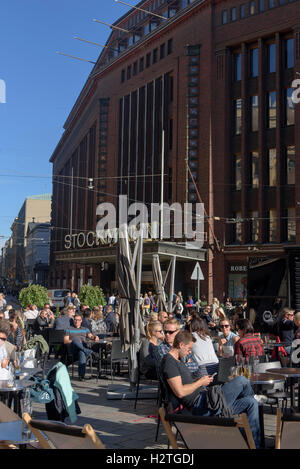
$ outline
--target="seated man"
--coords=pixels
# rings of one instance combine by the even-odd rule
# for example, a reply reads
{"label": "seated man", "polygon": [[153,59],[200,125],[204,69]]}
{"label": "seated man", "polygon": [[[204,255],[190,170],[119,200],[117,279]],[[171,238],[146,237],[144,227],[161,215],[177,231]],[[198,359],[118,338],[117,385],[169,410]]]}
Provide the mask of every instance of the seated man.
{"label": "seated man", "polygon": [[[180,331],[180,324],[177,319],[173,318],[168,320],[164,324],[164,341],[156,348],[155,355],[156,359],[160,362],[165,355],[170,351],[173,345],[174,340],[176,336]],[[192,353],[190,353],[184,360],[185,364],[188,368],[192,374],[194,378],[198,378],[203,375],[203,370],[201,369]]]}
{"label": "seated man", "polygon": [[86,357],[92,354],[92,350],[86,347],[86,342],[87,338],[97,341],[99,341],[99,338],[91,333],[89,329],[81,327],[82,323],[82,316],[79,314],[75,314],[74,319],[74,327],[70,326],[65,332],[64,340],[64,344],[68,347],[70,351],[73,355],[75,359],[78,359],[78,368],[79,380],[83,382],[86,368]]}
{"label": "seated man", "polygon": [[247,359],[251,357],[261,357],[265,355],[264,346],[262,341],[260,337],[254,334],[254,330],[251,322],[247,319],[238,319],[236,322],[237,331],[240,338],[234,345],[234,354],[239,357],[243,357]]}
{"label": "seated man", "polygon": [[76,307],[74,305],[70,305],[68,306],[62,310],[60,316],[55,319],[53,327],[56,330],[65,330],[70,327],[74,325],[73,320],[73,315],[74,317],[76,311]]}
{"label": "seated man", "polygon": [[39,315],[36,319],[33,325],[33,328],[34,334],[38,334],[37,335],[41,334],[43,330],[47,327],[52,327],[54,320],[55,319],[50,318],[49,320],[48,315],[48,314],[46,310],[44,309],[42,310],[41,310]]}
{"label": "seated man", "polygon": [[254,393],[248,380],[244,377],[240,376],[224,384],[219,391],[219,398],[214,405],[208,397],[208,391],[204,388],[209,385],[213,380],[213,376],[205,376],[195,381],[188,369],[182,361],[191,351],[195,339],[192,334],[186,331],[181,331],[176,335],[172,347],[162,360],[161,365],[161,369],[163,377],[167,385],[170,395],[170,401],[174,395],[180,403],[186,408],[190,409],[193,415],[206,416],[222,414],[226,416],[246,413],[257,449],[260,447],[260,429],[258,407],[258,403],[254,397]]}

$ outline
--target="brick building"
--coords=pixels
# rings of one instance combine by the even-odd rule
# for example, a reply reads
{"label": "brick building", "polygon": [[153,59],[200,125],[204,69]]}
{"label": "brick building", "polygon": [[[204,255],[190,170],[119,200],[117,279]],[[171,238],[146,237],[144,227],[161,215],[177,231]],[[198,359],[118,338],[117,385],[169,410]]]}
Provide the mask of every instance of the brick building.
{"label": "brick building", "polygon": [[[229,296],[239,300],[246,296],[246,283],[249,255],[255,254],[260,260],[289,259],[286,248],[300,245],[298,193],[300,189],[295,183],[300,166],[296,164],[296,152],[300,150],[299,134],[300,108],[292,102],[292,83],[300,66],[300,1],[274,0],[235,1],[158,0],[141,2],[116,21],[106,45],[91,73],[64,126],[64,132],[51,158],[53,164],[52,253],[51,284],[56,287],[77,289],[83,282],[91,281],[112,288],[114,279],[114,247],[95,247],[94,233],[97,221],[96,206],[105,201],[116,203],[118,194],[127,194],[129,201],[161,202],[161,172],[164,167],[163,200],[168,203],[203,202],[205,207],[205,250],[193,255],[190,251],[176,272],[175,287],[193,295],[195,286],[190,276],[196,260],[206,260],[201,265],[205,278],[200,290],[210,298]],[[166,250],[175,248],[165,245]]]}

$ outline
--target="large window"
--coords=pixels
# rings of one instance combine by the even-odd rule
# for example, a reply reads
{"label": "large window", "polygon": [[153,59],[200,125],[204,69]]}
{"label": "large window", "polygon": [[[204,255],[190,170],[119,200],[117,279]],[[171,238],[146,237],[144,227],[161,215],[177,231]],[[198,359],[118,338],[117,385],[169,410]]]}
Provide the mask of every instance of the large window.
{"label": "large window", "polygon": [[272,242],[276,242],[277,237],[276,236],[277,222],[276,213],[276,209],[270,209],[268,213],[268,241],[272,243]]}
{"label": "large window", "polygon": [[286,113],[286,126],[293,125],[294,125],[295,121],[294,110],[294,103],[292,99],[293,91],[294,93],[294,88],[289,88],[285,90]]}
{"label": "large window", "polygon": [[250,49],[250,73],[251,77],[257,77],[258,75],[258,48],[253,48],[255,49]]}
{"label": "large window", "polygon": [[240,81],[242,77],[242,54],[240,53],[235,53],[233,56],[234,75],[234,81]]}
{"label": "large window", "polygon": [[233,223],[233,242],[236,243],[241,243],[242,241],[242,222],[240,221],[241,219],[241,212],[237,212],[233,214],[233,217],[235,221],[235,223]]}
{"label": "large window", "polygon": [[240,17],[241,19],[245,18],[246,12],[246,8],[245,4],[241,4],[243,5],[240,5]]}
{"label": "large window", "polygon": [[259,164],[258,153],[257,151],[250,153],[251,167],[251,187],[254,188],[258,188],[259,186]]}
{"label": "large window", "polygon": [[241,190],[242,181],[241,162],[241,157],[239,154],[235,154],[233,158],[233,163],[234,169],[233,167],[234,181],[234,186],[235,190]]}
{"label": "large window", "polygon": [[269,186],[273,187],[276,186],[276,174],[277,176],[276,169],[276,149],[274,148],[268,150],[268,172],[269,182]]}
{"label": "large window", "polygon": [[257,96],[252,96],[250,100],[251,110],[251,131],[254,132],[258,131],[258,123],[259,125],[258,116],[258,96],[256,95]]}
{"label": "large window", "polygon": [[276,91],[273,91],[267,94],[267,102],[268,100],[267,107],[267,127],[270,128],[275,128],[276,126]]}
{"label": "large window", "polygon": [[296,215],[295,208],[288,208],[287,211],[287,241],[291,242],[295,242],[296,240]]}
{"label": "large window", "polygon": [[293,68],[294,66],[294,40],[295,39],[291,38],[285,41],[285,56],[286,58],[285,62],[286,68]]}
{"label": "large window", "polygon": [[228,10],[223,10],[222,13],[222,24],[226,24],[228,22],[227,11]]}
{"label": "large window", "polygon": [[259,232],[259,226],[258,215],[258,211],[251,211],[249,215],[250,220],[249,221],[249,240],[254,243],[258,242]]}
{"label": "large window", "polygon": [[268,54],[268,73],[272,73],[276,72],[276,44],[272,43],[273,44],[268,44],[267,48]]}
{"label": "large window", "polygon": [[239,135],[241,134],[242,118],[242,99],[239,98],[234,100],[234,131],[235,135]]}
{"label": "large window", "polygon": [[286,183],[289,185],[294,185],[295,183],[295,146],[288,146],[286,149]]}

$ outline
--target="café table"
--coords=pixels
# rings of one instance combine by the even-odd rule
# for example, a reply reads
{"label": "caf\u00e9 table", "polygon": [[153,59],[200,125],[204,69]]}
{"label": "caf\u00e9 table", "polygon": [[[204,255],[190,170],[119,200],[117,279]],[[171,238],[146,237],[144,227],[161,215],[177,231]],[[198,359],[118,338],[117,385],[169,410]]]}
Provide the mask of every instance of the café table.
{"label": "caf\u00e9 table", "polygon": [[[295,378],[297,379],[298,389],[298,412],[300,412],[300,401],[299,397],[300,387],[299,388],[300,380],[300,368],[285,367],[279,368],[272,368],[270,362],[270,366],[271,367],[266,370],[268,373],[272,373],[272,375],[276,374],[285,376],[287,378]],[[291,407],[295,406],[294,405],[294,400],[295,400],[293,383],[291,383],[290,389]]]}
{"label": "caf\u00e9 table", "polygon": [[[284,375],[268,373],[251,373],[250,378],[250,383],[253,387],[256,394],[258,394],[260,385],[272,384],[285,381],[286,377]],[[263,405],[259,405],[259,415],[261,434],[261,448],[265,448],[264,422],[263,411]]]}
{"label": "caf\u00e9 table", "polygon": [[1,400],[8,403],[12,396],[14,403],[14,412],[21,417],[22,415],[21,404],[22,394],[24,390],[34,385],[34,381],[29,381],[25,379],[21,379],[19,380],[15,380],[13,386],[9,386],[7,380],[0,380],[0,396]]}
{"label": "caf\u00e9 table", "polygon": [[97,380],[99,379],[103,379],[107,378],[107,377],[101,374],[102,370],[102,365],[103,361],[106,357],[109,347],[114,339],[113,337],[106,337],[103,339],[98,340],[100,341],[87,340],[86,343],[87,347],[91,349],[97,356],[98,360],[97,365],[98,363],[97,374]]}

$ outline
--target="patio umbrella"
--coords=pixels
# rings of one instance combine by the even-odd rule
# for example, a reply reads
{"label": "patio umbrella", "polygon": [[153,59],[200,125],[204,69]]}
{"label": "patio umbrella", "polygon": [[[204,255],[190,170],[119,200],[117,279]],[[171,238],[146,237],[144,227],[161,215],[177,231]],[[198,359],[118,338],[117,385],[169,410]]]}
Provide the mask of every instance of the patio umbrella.
{"label": "patio umbrella", "polygon": [[152,264],[152,268],[154,285],[157,297],[157,311],[167,311],[167,305],[164,288],[162,275],[161,268],[159,260],[159,256],[157,254],[153,254]]}
{"label": "patio umbrella", "polygon": [[143,323],[139,308],[139,300],[137,296],[137,289],[135,273],[132,263],[132,255],[127,235],[119,238],[117,249],[117,254],[116,258],[117,262],[116,268],[118,289],[120,296],[119,310],[120,318],[120,335],[122,348],[124,352],[128,351],[129,374],[131,387],[135,387],[137,375],[137,352],[139,349],[141,337],[145,337],[145,332]]}

